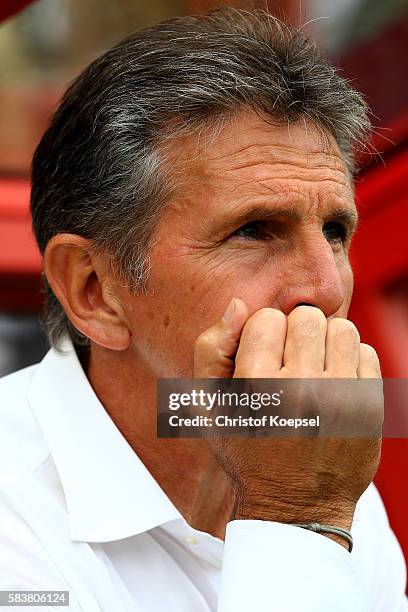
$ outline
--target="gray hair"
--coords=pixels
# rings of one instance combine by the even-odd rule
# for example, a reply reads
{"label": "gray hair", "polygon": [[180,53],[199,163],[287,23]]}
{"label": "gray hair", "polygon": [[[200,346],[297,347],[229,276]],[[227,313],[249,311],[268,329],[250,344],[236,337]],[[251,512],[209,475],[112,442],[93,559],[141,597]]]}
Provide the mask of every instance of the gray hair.
{"label": "gray hair", "polygon": [[[265,11],[219,8],[205,15],[172,18],[133,34],[90,64],[69,87],[34,155],[32,167],[31,211],[33,227],[41,252],[54,235],[64,232],[75,233],[91,240],[96,251],[108,253],[119,275],[132,292],[147,291],[150,250],[160,212],[174,189],[171,170],[166,167],[165,143],[183,134],[196,134],[207,128],[216,133],[219,126],[247,106],[273,122],[290,123],[300,119],[308,120],[334,137],[351,174],[355,172],[354,159],[356,147],[365,147],[370,127],[367,106],[363,99],[331,65],[316,45],[302,30],[286,25]],[[46,297],[46,324],[51,342],[56,345],[63,334],[69,333],[75,344],[86,345],[90,341],[71,324],[44,277]]]}

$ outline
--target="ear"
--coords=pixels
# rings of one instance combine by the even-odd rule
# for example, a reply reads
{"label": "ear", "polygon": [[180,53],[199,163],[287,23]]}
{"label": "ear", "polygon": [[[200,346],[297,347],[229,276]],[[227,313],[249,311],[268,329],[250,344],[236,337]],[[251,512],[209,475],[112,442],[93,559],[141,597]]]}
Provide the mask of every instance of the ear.
{"label": "ear", "polygon": [[117,289],[118,285],[108,256],[103,254],[96,254],[92,248],[92,241],[74,234],[58,234],[48,242],[44,255],[44,271],[48,281],[55,295],[60,302],[67,316],[73,325],[83,334],[100,346],[113,350],[124,350],[129,347],[131,335]]}

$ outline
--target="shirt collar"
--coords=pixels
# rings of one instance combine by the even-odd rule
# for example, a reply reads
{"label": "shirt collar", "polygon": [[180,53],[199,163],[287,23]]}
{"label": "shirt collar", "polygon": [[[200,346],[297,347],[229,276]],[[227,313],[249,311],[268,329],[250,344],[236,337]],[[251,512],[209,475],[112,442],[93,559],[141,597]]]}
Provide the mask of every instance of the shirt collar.
{"label": "shirt collar", "polygon": [[104,542],[116,540],[138,534],[175,519],[183,519],[180,513],[157,483],[118,429],[95,394],[83,370],[71,341],[65,338],[60,350],[52,348],[39,365],[33,377],[28,396],[29,402],[50,450],[65,494],[69,518],[71,540],[93,542]]}

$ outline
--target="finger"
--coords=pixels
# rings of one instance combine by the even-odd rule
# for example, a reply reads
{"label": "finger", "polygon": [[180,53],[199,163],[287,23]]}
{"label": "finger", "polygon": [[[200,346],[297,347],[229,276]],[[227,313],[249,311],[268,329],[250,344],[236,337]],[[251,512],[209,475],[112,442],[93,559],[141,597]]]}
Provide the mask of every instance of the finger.
{"label": "finger", "polygon": [[359,353],[359,362],[358,366],[357,373],[358,378],[381,378],[381,368],[378,356],[374,348],[367,344],[361,343]]}
{"label": "finger", "polygon": [[243,329],[239,346],[235,361],[235,378],[267,378],[276,376],[282,366],[282,361],[287,325],[286,317],[281,311],[270,308],[262,308],[253,314],[247,321]]}
{"label": "finger", "polygon": [[246,305],[240,298],[233,298],[229,304],[221,319],[214,325],[200,334],[196,340],[194,352],[194,378],[232,377],[234,372],[235,366],[234,358],[238,348],[241,332],[248,317],[248,310]]}
{"label": "finger", "polygon": [[334,318],[328,322],[328,326],[326,340],[326,355],[325,370],[327,375],[334,378],[356,378],[360,357],[360,338],[358,330],[352,322],[346,319],[338,318]]}
{"label": "finger", "polygon": [[288,315],[288,325],[287,336],[284,354],[284,366],[297,377],[302,376],[307,377],[320,376],[324,369],[327,320],[325,316],[321,310],[315,307],[309,306],[298,306]]}

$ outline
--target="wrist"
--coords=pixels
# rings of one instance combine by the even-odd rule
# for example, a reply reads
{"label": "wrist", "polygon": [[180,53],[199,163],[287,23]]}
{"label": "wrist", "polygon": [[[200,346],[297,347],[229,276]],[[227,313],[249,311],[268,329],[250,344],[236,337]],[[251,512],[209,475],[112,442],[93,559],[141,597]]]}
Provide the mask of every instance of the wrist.
{"label": "wrist", "polygon": [[[332,525],[350,531],[355,509],[355,504],[351,502],[344,502],[340,503],[336,502],[328,503],[317,502],[313,503],[302,500],[297,500],[296,503],[291,503],[266,497],[256,499],[249,499],[237,494],[234,507],[230,520],[261,520],[277,522],[285,524],[303,524],[318,523],[328,525]],[[323,535],[339,542],[339,536],[328,534]]]}
{"label": "wrist", "polygon": [[[264,506],[257,507],[241,505],[237,505],[232,514],[231,520],[261,520],[277,522],[284,524],[292,525],[300,529],[299,524],[306,524],[319,523],[336,527],[350,531],[354,512],[328,512],[326,508],[323,509],[318,507],[311,509],[304,509],[300,510],[277,508],[269,506]],[[318,532],[318,536],[328,538],[345,548],[347,550],[351,549],[348,541],[340,535],[326,532]]]}
{"label": "wrist", "polygon": [[353,539],[352,535],[350,531],[339,527],[335,525],[327,525],[319,523],[310,523],[306,524],[294,524],[293,526],[311,531],[329,537],[346,548],[346,542],[347,544],[347,548],[349,552],[352,552],[353,546]]}

